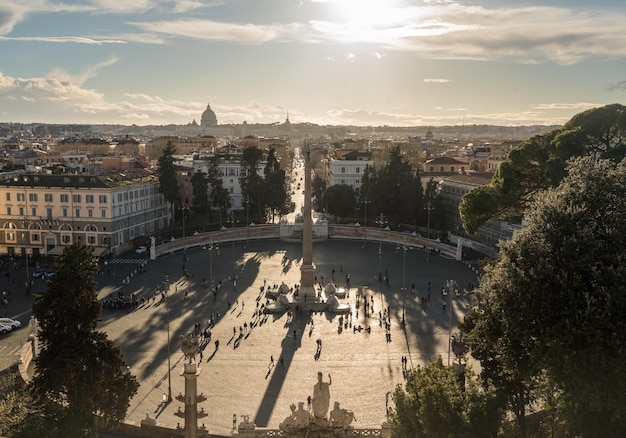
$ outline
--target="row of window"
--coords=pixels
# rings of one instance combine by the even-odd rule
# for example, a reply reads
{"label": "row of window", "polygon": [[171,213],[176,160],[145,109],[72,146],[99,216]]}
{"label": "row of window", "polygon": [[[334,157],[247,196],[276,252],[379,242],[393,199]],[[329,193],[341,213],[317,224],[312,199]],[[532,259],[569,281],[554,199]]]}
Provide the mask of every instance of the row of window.
{"label": "row of window", "polygon": [[[49,207],[46,210],[46,219],[53,219],[53,209]],[[26,212],[24,207],[18,207],[18,216],[25,216]],[[69,217],[69,208],[62,208],[62,217]],[[74,211],[74,217],[81,217],[81,209],[77,207]],[[87,217],[94,217],[94,208],[87,209]],[[38,216],[37,211],[37,207],[32,207],[30,212],[31,216]],[[6,206],[8,216],[13,215],[13,210],[11,206]],[[101,209],[101,216],[99,217],[106,218],[107,216],[107,209]]]}
{"label": "row of window", "polygon": [[[82,194],[72,194],[72,203],[82,203]],[[38,202],[38,193],[28,193],[29,202]],[[50,203],[54,202],[54,195],[47,192],[44,196],[44,201]],[[69,194],[59,194],[60,202],[65,203],[69,203]],[[98,195],[98,202],[101,204],[106,204],[108,199],[108,195]],[[95,195],[91,195],[87,194],[89,195],[85,195],[85,203],[95,203]],[[16,193],[16,197],[18,202],[25,202],[25,193]],[[11,192],[6,192],[6,201],[11,201]]]}

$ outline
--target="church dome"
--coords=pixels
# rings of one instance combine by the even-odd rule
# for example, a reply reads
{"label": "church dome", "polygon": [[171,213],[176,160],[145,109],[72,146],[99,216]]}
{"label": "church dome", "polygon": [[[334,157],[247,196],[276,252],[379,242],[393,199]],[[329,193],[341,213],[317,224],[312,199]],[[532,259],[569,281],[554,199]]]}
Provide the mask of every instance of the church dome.
{"label": "church dome", "polygon": [[216,126],[217,124],[217,120],[215,112],[210,108],[210,104],[208,104],[206,110],[202,113],[201,122],[201,127]]}

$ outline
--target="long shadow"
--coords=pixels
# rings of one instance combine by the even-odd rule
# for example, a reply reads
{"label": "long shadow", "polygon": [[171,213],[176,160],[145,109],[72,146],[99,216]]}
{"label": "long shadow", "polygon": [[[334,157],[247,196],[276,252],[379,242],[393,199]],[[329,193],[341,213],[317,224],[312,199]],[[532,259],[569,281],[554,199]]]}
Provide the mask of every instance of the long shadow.
{"label": "long shadow", "polygon": [[[267,427],[268,422],[282,388],[287,370],[290,366],[294,357],[296,351],[301,347],[302,339],[306,325],[307,318],[306,311],[300,315],[296,315],[291,325],[287,335],[281,343],[282,349],[279,359],[282,358],[284,365],[284,373],[273,372],[270,378],[254,421],[260,427]],[[295,329],[296,336],[293,335]]]}

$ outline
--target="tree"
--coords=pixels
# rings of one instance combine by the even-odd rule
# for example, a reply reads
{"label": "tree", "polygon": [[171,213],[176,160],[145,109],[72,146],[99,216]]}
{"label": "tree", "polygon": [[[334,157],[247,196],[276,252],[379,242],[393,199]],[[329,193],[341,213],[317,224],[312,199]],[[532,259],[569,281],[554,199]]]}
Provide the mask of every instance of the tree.
{"label": "tree", "polygon": [[207,176],[204,172],[198,171],[191,178],[193,197],[193,210],[203,216],[210,211],[209,197],[208,193],[209,185]]}
{"label": "tree", "polygon": [[171,204],[173,213],[175,210],[175,206],[180,204],[180,192],[177,181],[173,155],[177,152],[171,141],[169,140],[167,144],[158,160],[159,178],[159,192],[163,194],[165,198],[165,200]]}
{"label": "tree", "polygon": [[618,104],[613,104],[583,112],[575,116],[560,129],[529,139],[510,152],[493,177],[490,186],[473,189],[465,195],[459,209],[467,233],[473,234],[492,217],[498,216],[503,218],[521,215],[537,193],[556,186],[566,175],[566,164],[568,159],[580,156],[591,156],[595,158],[610,158],[619,162],[626,154],[626,107]]}
{"label": "tree", "polygon": [[[471,322],[466,328],[473,356],[477,354],[484,368],[493,368],[493,360],[497,359],[501,365],[500,374],[513,376],[523,383],[546,379],[551,386],[550,394],[559,395],[559,412],[572,435],[593,436],[626,436],[626,381],[621,370],[626,357],[626,208],[626,160],[616,164],[613,160],[584,157],[569,161],[567,175],[557,188],[548,190],[534,200],[527,214],[527,226],[501,245],[498,259],[484,269],[480,286],[474,293],[474,307],[467,317]],[[489,341],[496,341],[490,348]]]}
{"label": "tree", "polygon": [[35,401],[54,413],[54,427],[59,431],[52,436],[95,436],[97,427],[113,427],[124,419],[130,400],[137,392],[138,384],[134,376],[129,373],[119,348],[108,339],[106,333],[96,330],[103,305],[97,300],[95,275],[98,268],[93,262],[93,248],[76,243],[64,249],[63,255],[55,262],[56,275],[48,283],[48,290],[36,297],[32,312],[39,322],[40,353],[35,360],[35,376],[30,387]]}
{"label": "tree", "polygon": [[454,367],[444,367],[441,357],[430,361],[429,365],[409,371],[404,389],[399,384],[392,395],[396,408],[391,410],[392,438],[423,438],[474,437],[478,438],[495,437],[502,420],[502,410],[494,388],[482,381],[470,370],[466,369],[463,374],[458,375]]}
{"label": "tree", "polygon": [[322,202],[327,213],[339,217],[351,217],[354,213],[356,202],[356,195],[352,186],[341,184],[330,186],[326,191],[325,191],[322,198]]}
{"label": "tree", "polygon": [[230,195],[227,189],[223,186],[223,182],[219,170],[219,164],[220,160],[219,156],[212,156],[208,163],[207,176],[210,187],[210,198],[212,206],[218,208],[220,213],[220,226],[222,225],[221,221],[222,213],[225,217],[227,208],[230,204]]}
{"label": "tree", "polygon": [[256,208],[259,219],[265,218],[264,212],[267,204],[267,193],[264,179],[259,175],[257,169],[259,168],[262,157],[262,151],[256,147],[248,147],[243,150],[241,165],[242,174],[240,178],[240,183],[243,197],[248,203]]}
{"label": "tree", "polygon": [[280,164],[275,155],[275,149],[271,148],[269,152],[266,165],[264,171],[265,184],[267,192],[267,203],[272,212],[272,220],[276,211],[281,212],[287,200],[286,181],[285,171],[280,168]]}

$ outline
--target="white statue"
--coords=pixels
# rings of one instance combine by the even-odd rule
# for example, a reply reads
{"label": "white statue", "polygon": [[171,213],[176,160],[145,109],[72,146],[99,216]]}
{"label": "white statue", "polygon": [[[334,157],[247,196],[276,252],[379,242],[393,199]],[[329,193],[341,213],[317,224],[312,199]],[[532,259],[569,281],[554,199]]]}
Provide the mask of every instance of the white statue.
{"label": "white statue", "polygon": [[313,390],[312,407],[314,417],[320,419],[326,419],[328,414],[330,397],[330,392],[329,387],[332,383],[332,379],[329,373],[329,382],[323,382],[323,376],[321,372],[318,372],[318,382],[314,386]]}
{"label": "white statue", "polygon": [[348,428],[355,419],[353,412],[346,409],[340,408],[340,402],[335,401],[334,405],[334,409],[330,413],[330,421],[333,427],[344,428]]}
{"label": "white statue", "polygon": [[296,408],[295,404],[291,404],[290,406],[291,414],[285,418],[283,422],[279,424],[279,429],[284,432],[288,432],[296,428]]}
{"label": "white statue", "polygon": [[294,426],[297,428],[303,428],[308,427],[311,420],[311,415],[308,411],[304,409],[304,402],[299,402],[298,406],[298,410],[294,412]]}

